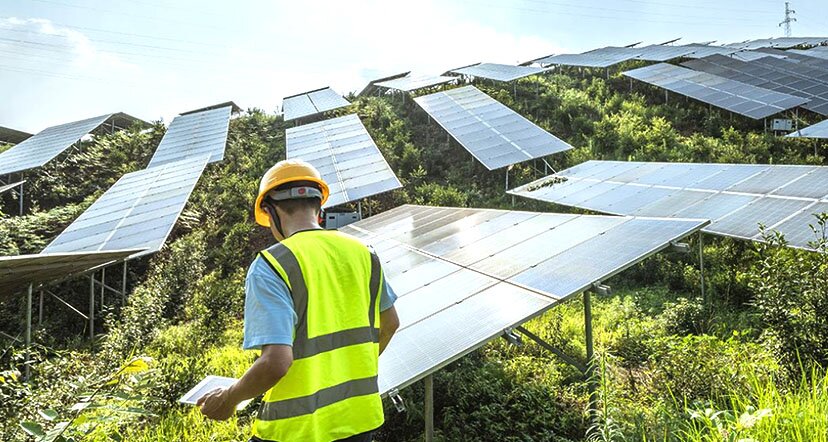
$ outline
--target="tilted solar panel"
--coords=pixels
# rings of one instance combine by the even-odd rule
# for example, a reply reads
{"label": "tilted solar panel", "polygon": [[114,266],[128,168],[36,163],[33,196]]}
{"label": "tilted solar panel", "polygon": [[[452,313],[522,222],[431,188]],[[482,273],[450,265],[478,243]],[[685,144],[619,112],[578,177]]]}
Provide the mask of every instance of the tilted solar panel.
{"label": "tilted solar panel", "polygon": [[94,130],[106,123],[111,123],[116,120],[125,122],[129,124],[141,121],[125,114],[119,113],[117,114],[109,114],[65,124],[49,127],[4,152],[0,153],[0,175],[18,172],[43,166]]}
{"label": "tilted solar panel", "polygon": [[44,249],[42,253],[53,253],[139,249],[145,249],[135,256],[153,253],[161,249],[185,206],[209,159],[209,154],[198,158],[191,158],[146,169],[124,175]]}
{"label": "tilted solar panel", "polygon": [[459,88],[419,97],[414,100],[453,137],[480,162],[491,171],[514,164],[571,149],[572,146],[545,131],[517,113],[472,86],[466,86]]}
{"label": "tilted solar panel", "polygon": [[606,68],[622,62],[634,59],[642,54],[642,49],[621,47],[607,47],[597,49],[580,54],[568,54],[552,55],[535,61],[543,66],[554,65],[558,65],[599,68]]}
{"label": "tilted solar panel", "polygon": [[30,284],[37,285],[62,279],[77,274],[83,273],[103,265],[125,259],[141,251],[142,250],[116,250],[112,251],[79,252],[75,253],[57,253],[10,256],[0,256],[0,293],[5,294],[12,293],[25,287]]}
{"label": "tilted solar panel", "polygon": [[399,297],[396,304],[401,326],[380,359],[380,392],[384,394],[411,384],[499,336],[506,330],[539,315],[556,304],[591,287],[595,282],[603,281],[701,228],[705,222],[694,220],[657,220],[645,218],[571,215],[493,210],[413,206],[405,205],[340,229],[372,245],[382,262],[386,277]]}
{"label": "tilted solar panel", "polygon": [[0,143],[9,144],[17,144],[27,139],[33,135],[25,132],[1,126],[0,127]]}
{"label": "tilted solar panel", "polygon": [[319,114],[332,110],[348,106],[351,104],[331,88],[328,87],[288,97],[283,98],[283,106],[284,120],[287,121]]}
{"label": "tilted solar panel", "polygon": [[694,52],[694,48],[685,46],[652,45],[650,45],[637,49],[641,53],[635,59],[658,62],[662,62],[677,58],[686,57]]}
{"label": "tilted solar panel", "polygon": [[375,86],[385,88],[409,92],[424,88],[431,87],[451,82],[457,80],[453,77],[421,75],[406,75],[408,76],[381,82],[375,83]]}
{"label": "tilted solar panel", "polygon": [[754,119],[761,119],[807,103],[807,99],[766,89],[718,76],[664,63],[660,63],[633,70],[624,72],[624,75],[703,102]]}
{"label": "tilted solar panel", "polygon": [[337,118],[287,129],[286,134],[287,159],[302,159],[314,165],[320,172],[330,188],[330,196],[324,207],[326,208],[360,200],[367,197],[402,187],[400,182],[384,158],[357,115],[352,114]]}
{"label": "tilted solar panel", "polygon": [[787,137],[796,138],[809,138],[828,139],[828,120],[823,120],[825,121],[806,127],[787,135]]}
{"label": "tilted solar panel", "polygon": [[489,79],[504,82],[510,82],[525,77],[539,74],[547,71],[547,69],[527,66],[518,66],[490,63],[481,63],[478,64],[452,70],[451,73]]}
{"label": "tilted solar panel", "polygon": [[[724,164],[657,163],[590,161],[557,174],[511,190],[510,194],[548,202],[621,215],[711,219],[712,223],[704,229],[710,233],[757,241],[762,239],[759,229],[760,223],[770,230],[784,227],[791,247],[810,248],[809,241],[816,239],[806,220],[815,221],[811,214],[823,207],[828,200],[828,167]],[[803,221],[797,227],[791,220]],[[587,197],[574,198],[579,192]],[[574,188],[577,192],[567,191]]]}
{"label": "tilted solar panel", "polygon": [[[683,66],[699,71],[746,83],[755,86],[808,99],[810,101],[801,107],[828,116],[828,85],[808,78],[803,78],[784,73],[759,64],[751,63],[720,55],[715,55],[706,58],[684,62]],[[760,53],[764,58],[768,55]]]}
{"label": "tilted solar panel", "polygon": [[148,166],[153,167],[185,159],[209,155],[209,162],[215,162],[223,159],[227,138],[232,107],[226,107],[181,115],[174,118],[156,150]]}

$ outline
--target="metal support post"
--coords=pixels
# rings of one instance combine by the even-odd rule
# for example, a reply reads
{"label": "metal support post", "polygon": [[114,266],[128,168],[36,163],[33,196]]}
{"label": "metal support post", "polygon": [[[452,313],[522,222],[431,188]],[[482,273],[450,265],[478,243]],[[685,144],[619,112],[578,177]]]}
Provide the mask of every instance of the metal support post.
{"label": "metal support post", "polygon": [[128,260],[125,260],[123,263],[122,285],[121,300],[121,305],[124,306],[126,301],[126,295],[128,268]]}
{"label": "metal support post", "polygon": [[26,321],[25,341],[26,349],[26,359],[24,363],[25,367],[25,377],[27,381],[30,376],[30,365],[32,336],[32,301],[33,285],[31,282],[28,287],[27,294]]}
{"label": "metal support post", "polygon": [[362,201],[358,202],[358,213],[360,220],[362,219]]}
{"label": "metal support post", "polygon": [[434,424],[433,419],[434,415],[433,375],[428,375],[424,380],[425,387],[424,408],[425,432],[425,442],[433,442]]}
{"label": "metal support post", "polygon": [[699,230],[699,258],[700,274],[700,278],[701,294],[704,305],[708,304],[707,300],[705,282],[705,273],[703,253],[704,253],[703,244],[703,233]]}
{"label": "metal support post", "polygon": [[100,301],[102,308],[104,307],[105,295],[105,290],[106,286],[105,281],[105,272],[106,268],[104,266],[101,271],[101,279],[100,288],[101,286],[100,295]]}
{"label": "metal support post", "polygon": [[44,293],[43,289],[41,289],[39,295],[39,304],[38,325],[42,325],[43,317],[43,311]]}
{"label": "metal support post", "polygon": [[509,169],[507,165],[506,169],[505,178],[505,190],[508,191],[509,189]]}
{"label": "metal support post", "polygon": [[595,412],[597,405],[597,394],[596,383],[594,377],[595,366],[593,340],[592,316],[591,305],[591,293],[586,290],[583,294],[585,329],[585,341],[587,364],[587,368],[585,377],[588,385],[589,395],[589,401],[590,419],[594,418]]}
{"label": "metal support post", "polygon": [[19,200],[19,215],[21,216],[23,215],[24,207],[24,182],[21,182],[18,194]]}
{"label": "metal support post", "polygon": [[88,316],[89,322],[89,326],[90,340],[94,339],[94,314],[95,306],[94,275],[94,271],[90,275],[90,281],[89,304],[89,312]]}
{"label": "metal support post", "polygon": [[587,367],[557,348],[542,339],[538,336],[521,326],[514,328],[523,335],[527,337],[542,347],[561,359],[566,363],[578,369],[582,374],[586,374],[587,370]]}

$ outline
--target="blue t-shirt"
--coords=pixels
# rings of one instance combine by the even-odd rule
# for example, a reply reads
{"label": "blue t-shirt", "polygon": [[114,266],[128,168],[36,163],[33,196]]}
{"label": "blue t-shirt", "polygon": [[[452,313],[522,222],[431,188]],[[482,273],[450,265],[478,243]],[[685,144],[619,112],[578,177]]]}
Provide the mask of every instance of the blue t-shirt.
{"label": "blue t-shirt", "polygon": [[[298,321],[290,292],[286,284],[268,265],[261,256],[257,256],[249,268],[246,279],[245,288],[246,295],[244,319],[244,334],[243,349],[260,349],[265,345],[279,344],[292,346],[295,327]],[[384,311],[392,307],[397,297],[386,280],[386,289],[380,299],[380,311]]]}

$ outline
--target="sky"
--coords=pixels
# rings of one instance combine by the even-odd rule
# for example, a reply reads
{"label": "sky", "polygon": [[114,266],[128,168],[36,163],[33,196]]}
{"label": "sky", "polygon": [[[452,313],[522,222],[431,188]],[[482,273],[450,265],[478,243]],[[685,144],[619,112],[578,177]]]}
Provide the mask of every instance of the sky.
{"label": "sky", "polygon": [[[190,0],[0,0],[0,125],[35,133],[49,126],[114,112],[124,112],[148,121],[162,120],[168,123],[178,113],[233,99],[241,107],[278,112],[283,97],[330,85],[339,93],[358,92],[372,79],[406,71],[431,75],[476,62],[517,63],[556,53],[576,53],[610,45],[655,44],[681,37],[680,44],[715,40],[723,44],[751,39],[783,36],[784,1],[769,0],[708,0],[690,1],[668,0],[444,0],[397,1],[393,0],[246,0],[224,1]],[[823,0],[793,0],[796,22],[792,24],[794,36],[828,36],[828,19]]]}

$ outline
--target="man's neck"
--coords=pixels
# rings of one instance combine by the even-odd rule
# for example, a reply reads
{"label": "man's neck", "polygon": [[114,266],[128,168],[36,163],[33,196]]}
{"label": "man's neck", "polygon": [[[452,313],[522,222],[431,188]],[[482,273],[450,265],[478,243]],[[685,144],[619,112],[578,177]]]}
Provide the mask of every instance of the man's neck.
{"label": "man's neck", "polygon": [[299,218],[294,219],[286,219],[282,220],[282,229],[283,227],[285,237],[287,238],[298,232],[308,230],[317,230],[321,228],[317,221],[309,219],[305,217]]}

